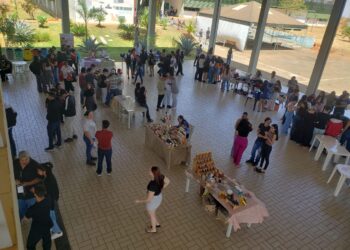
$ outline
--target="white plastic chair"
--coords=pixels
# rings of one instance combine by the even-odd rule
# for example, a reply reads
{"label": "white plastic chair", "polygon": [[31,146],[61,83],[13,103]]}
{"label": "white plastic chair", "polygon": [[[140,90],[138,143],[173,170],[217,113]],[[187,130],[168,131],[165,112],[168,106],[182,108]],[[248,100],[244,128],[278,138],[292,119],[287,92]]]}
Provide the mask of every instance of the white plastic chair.
{"label": "white plastic chair", "polygon": [[338,196],[339,193],[343,185],[346,180],[346,179],[350,178],[350,166],[348,165],[341,164],[337,164],[327,182],[327,184],[331,181],[336,171],[337,171],[340,173],[340,177],[336,188],[334,194],[334,196]]}

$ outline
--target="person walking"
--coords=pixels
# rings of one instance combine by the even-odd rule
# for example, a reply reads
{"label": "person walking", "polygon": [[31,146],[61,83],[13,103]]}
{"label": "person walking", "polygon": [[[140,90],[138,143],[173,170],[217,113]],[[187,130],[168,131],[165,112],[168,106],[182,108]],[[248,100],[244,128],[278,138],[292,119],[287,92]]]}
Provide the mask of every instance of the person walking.
{"label": "person walking", "polygon": [[84,92],[84,102],[83,106],[86,110],[85,114],[86,116],[87,112],[94,111],[97,109],[97,104],[95,90],[91,84],[87,84],[87,88]]}
{"label": "person walking", "polygon": [[[170,76],[171,80],[170,83],[171,83],[170,87],[171,87],[172,105],[171,105],[173,109],[176,109],[177,105],[177,96],[179,92],[179,91],[176,80],[174,76],[174,75],[171,74]],[[168,83],[169,85],[169,82]]]}
{"label": "person walking", "polygon": [[180,73],[183,77],[184,74],[183,73],[183,67],[184,53],[182,50],[181,53],[178,49],[176,52],[176,59],[178,68],[177,71],[176,75],[177,77]]}
{"label": "person walking", "polygon": [[102,130],[97,131],[95,136],[98,143],[98,163],[96,172],[98,176],[101,176],[102,172],[103,165],[103,161],[104,157],[106,158],[107,170],[107,175],[110,175],[112,171],[112,165],[111,161],[112,153],[112,144],[111,142],[113,137],[113,133],[109,130],[108,130],[110,123],[108,120],[103,120],[102,123]]}
{"label": "person walking", "polygon": [[143,65],[140,58],[137,59],[136,67],[135,72],[136,70],[134,81],[134,85],[137,81],[137,80],[139,76],[141,80],[141,84],[143,84],[143,73],[144,75],[143,69]]}
{"label": "person walking", "polygon": [[82,67],[80,73],[78,77],[80,90],[80,102],[83,107],[84,101],[84,93],[87,88],[86,75],[86,68],[84,67]]}
{"label": "person walking", "polygon": [[125,56],[124,58],[126,65],[126,71],[128,79],[130,79],[130,74],[132,66],[131,64],[132,64],[131,52],[129,49],[128,52]]}
{"label": "person walking", "polygon": [[209,26],[206,32],[206,38],[205,43],[207,44],[209,42],[210,36],[210,29]]}
{"label": "person walking", "polygon": [[101,102],[105,104],[106,102],[108,90],[107,89],[108,86],[107,81],[109,74],[109,72],[107,68],[104,68],[101,75],[99,77],[98,87],[101,89]]}
{"label": "person walking", "polygon": [[40,60],[38,56],[34,56],[33,60],[29,66],[30,71],[34,74],[36,79],[37,85],[37,89],[39,93],[42,93],[43,89],[41,76],[42,72],[42,69]]}
{"label": "person walking", "polygon": [[270,129],[270,125],[272,121],[270,117],[266,117],[264,121],[264,123],[260,123],[258,127],[257,134],[257,139],[256,139],[251,152],[251,156],[249,160],[246,161],[246,163],[249,163],[255,166],[259,163],[260,157],[261,148],[265,140],[265,132],[269,130]]}
{"label": "person walking", "polygon": [[151,169],[150,173],[151,179],[147,186],[147,195],[146,199],[141,200],[137,200],[135,201],[137,204],[142,203],[146,203],[146,209],[149,215],[151,223],[150,227],[146,228],[146,232],[149,233],[156,233],[158,228],[161,226],[156,215],[156,211],[161,204],[163,197],[162,193],[163,189],[167,187],[169,185],[170,181],[169,179],[162,174],[161,173],[159,167],[155,166],[154,165]]}
{"label": "person walking", "polygon": [[56,211],[55,211],[59,197],[59,189],[56,178],[55,177],[52,171],[53,164],[49,163],[41,164],[37,167],[37,173],[39,177],[40,175],[41,180],[44,185],[47,192],[47,196],[50,200],[50,217],[52,221],[53,225],[50,231],[51,231],[51,239],[54,240],[58,238],[63,236],[63,232],[59,225],[58,226],[56,215]]}
{"label": "person walking", "polygon": [[[48,136],[49,140],[49,146],[44,150],[47,151],[52,151],[54,148],[54,146],[59,147],[61,146],[61,131],[60,124],[62,116],[62,106],[55,93],[51,92],[50,92],[48,97],[47,100],[48,100],[47,105],[47,112],[46,119],[48,120],[47,129]],[[57,141],[55,145],[54,145],[53,141],[55,136],[56,136]]]}
{"label": "person walking", "polygon": [[17,150],[15,141],[13,135],[13,129],[16,125],[17,121],[17,114],[12,107],[5,104],[5,109],[8,131],[10,146],[11,151],[12,159],[15,159],[17,154]]}
{"label": "person walking", "polygon": [[[265,140],[262,146],[261,153],[260,167],[255,167],[255,170],[259,173],[265,173],[266,170],[269,164],[269,160],[270,154],[272,150],[272,146],[274,143],[274,142],[278,140],[278,128],[277,124],[272,124],[269,129],[266,133],[264,137]],[[265,162],[265,166],[264,163],[264,161]]]}
{"label": "person walking", "polygon": [[158,96],[157,105],[157,111],[159,111],[159,109],[163,109],[164,108],[163,101],[165,93],[165,87],[166,75],[161,75],[157,83]]}
{"label": "person walking", "polygon": [[64,91],[63,93],[64,103],[64,113],[63,111],[67,138],[63,141],[66,142],[72,142],[73,140],[78,138],[76,134],[76,131],[74,127],[74,119],[76,115],[76,108],[75,97],[68,92]]}
{"label": "person walking", "polygon": [[241,118],[237,120],[236,124],[235,125],[235,136],[231,152],[231,155],[233,159],[233,163],[234,163],[236,167],[239,167],[242,156],[246,148],[247,148],[248,142],[247,138],[249,134],[252,130],[252,125],[249,121],[247,112],[244,112]]}
{"label": "person walking", "polygon": [[87,116],[87,117],[84,122],[83,129],[83,139],[86,145],[86,164],[91,166],[95,166],[95,160],[97,160],[97,158],[92,156],[91,152],[93,148],[95,139],[96,129],[96,124],[94,120],[92,119],[94,118],[93,113],[92,111],[88,111]]}
{"label": "person walking", "polygon": [[172,95],[171,88],[172,79],[171,77],[168,73],[167,76],[167,77],[165,81],[165,97],[164,104],[165,102],[166,106],[168,109],[172,108],[171,103],[171,93]]}
{"label": "person walking", "polygon": [[34,195],[30,190],[34,185],[40,182],[40,180],[37,174],[37,170],[36,170],[39,165],[36,161],[31,158],[28,152],[24,151],[20,151],[17,160],[16,158],[13,162],[14,176],[17,188],[17,192],[18,204],[20,219],[22,219],[26,213],[27,209],[35,203]]}
{"label": "person walking", "polygon": [[233,55],[232,47],[230,47],[228,51],[226,60],[226,64],[230,66],[232,59],[232,53]]}
{"label": "person walking", "polygon": [[35,204],[28,209],[25,215],[26,220],[32,219],[32,221],[29,233],[27,240],[27,250],[35,250],[38,242],[42,239],[42,246],[43,250],[51,250],[51,237],[50,230],[53,225],[52,221],[50,217],[50,212],[51,208],[49,199],[45,197],[46,191],[44,185],[36,185],[33,189],[34,194],[35,198]]}
{"label": "person walking", "polygon": [[68,92],[70,91],[74,91],[74,87],[72,83],[74,80],[74,73],[75,73],[73,68],[70,65],[69,66],[67,61],[64,61],[61,70],[64,81],[65,90]]}
{"label": "person walking", "polygon": [[154,76],[154,67],[156,63],[156,59],[154,54],[152,50],[152,48],[149,53],[148,60],[148,64],[150,73],[149,76],[152,77]]}
{"label": "person walking", "polygon": [[196,52],[195,59],[193,65],[193,66],[197,66],[198,60],[200,56],[202,53],[202,44],[201,44],[196,48]]}
{"label": "person walking", "polygon": [[282,132],[284,135],[288,135],[288,131],[292,124],[295,110],[295,106],[297,102],[295,101],[290,101],[287,106],[286,111],[283,118],[282,119]]}

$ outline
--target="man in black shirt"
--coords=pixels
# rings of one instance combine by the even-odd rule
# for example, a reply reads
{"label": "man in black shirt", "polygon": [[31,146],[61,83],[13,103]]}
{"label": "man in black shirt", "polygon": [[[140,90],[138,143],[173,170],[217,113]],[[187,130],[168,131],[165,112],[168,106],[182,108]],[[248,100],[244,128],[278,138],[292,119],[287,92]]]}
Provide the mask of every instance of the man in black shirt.
{"label": "man in black shirt", "polygon": [[7,59],[5,55],[0,55],[0,73],[2,82],[4,82],[9,79],[6,78],[6,74],[11,74],[12,72],[12,63]]}
{"label": "man in black shirt", "polygon": [[17,186],[18,199],[19,211],[21,220],[26,212],[28,208],[34,204],[35,200],[33,194],[30,190],[34,185],[40,182],[40,178],[37,174],[37,168],[39,164],[34,160],[30,158],[30,155],[25,151],[21,151],[19,154],[19,158],[15,160],[13,164],[15,181]]}
{"label": "man in black shirt", "polygon": [[62,115],[62,106],[60,102],[57,98],[54,93],[49,93],[49,95],[47,105],[47,114],[46,119],[48,120],[47,131],[49,139],[49,147],[44,150],[46,151],[50,151],[54,149],[54,146],[53,141],[55,135],[57,138],[57,144],[56,142],[55,146],[60,147],[61,145],[61,134],[60,123]]}
{"label": "man in black shirt", "polygon": [[253,146],[250,159],[246,161],[246,163],[250,163],[254,166],[256,166],[260,159],[260,154],[261,148],[265,140],[262,138],[265,136],[265,132],[269,130],[271,122],[272,122],[271,118],[267,117],[266,119],[265,117],[264,123],[260,123],[258,128],[257,135],[258,133],[257,138]]}
{"label": "man in black shirt", "polygon": [[31,227],[30,230],[27,241],[27,250],[36,250],[36,244],[42,239],[43,250],[51,250],[51,238],[50,229],[53,225],[52,221],[50,217],[50,202],[48,198],[45,198],[46,190],[44,186],[41,184],[37,185],[33,188],[35,199],[35,204],[29,208],[25,215],[25,219],[32,219]]}
{"label": "man in black shirt", "polygon": [[[330,107],[326,106],[325,107],[323,111],[316,114],[316,118],[314,124],[313,137],[312,141],[317,134],[322,134],[322,136],[325,132],[326,127],[327,123],[331,117],[329,113],[330,113]],[[316,142],[314,146],[318,147],[319,142]]]}

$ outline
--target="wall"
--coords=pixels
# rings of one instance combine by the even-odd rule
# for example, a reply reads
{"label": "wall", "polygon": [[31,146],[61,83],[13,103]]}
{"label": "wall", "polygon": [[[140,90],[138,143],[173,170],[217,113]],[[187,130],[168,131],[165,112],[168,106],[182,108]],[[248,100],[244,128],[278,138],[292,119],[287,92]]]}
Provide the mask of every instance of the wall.
{"label": "wall", "polygon": [[[12,242],[12,247],[6,248],[4,249],[8,250],[23,249],[23,245],[21,228],[19,219],[16,190],[13,173],[13,169],[8,138],[6,118],[1,87],[0,85],[0,132],[4,147],[0,147],[0,189],[0,198],[5,214],[6,221],[8,229]],[[0,235],[0,241],[2,236]]]}

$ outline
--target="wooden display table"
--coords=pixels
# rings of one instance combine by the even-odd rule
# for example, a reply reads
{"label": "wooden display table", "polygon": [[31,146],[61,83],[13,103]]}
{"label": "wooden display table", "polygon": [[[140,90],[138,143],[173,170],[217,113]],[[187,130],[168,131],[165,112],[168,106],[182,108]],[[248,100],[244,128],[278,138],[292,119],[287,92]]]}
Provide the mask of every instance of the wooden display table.
{"label": "wooden display table", "polygon": [[[244,223],[249,227],[254,223],[262,223],[265,217],[269,216],[268,212],[263,202],[262,202],[256,197],[254,193],[250,192],[237,182],[225,176],[222,180],[222,183],[215,183],[211,184],[206,181],[202,181],[201,178],[197,177],[191,170],[186,170],[185,174],[187,178],[186,183],[186,187],[185,192],[189,192],[190,181],[193,179],[209,192],[212,196],[228,213],[228,217],[227,221],[228,225],[226,232],[226,237],[230,237],[233,226],[234,232],[241,228],[239,224]],[[220,193],[225,191],[235,185],[239,185],[245,195],[246,204],[244,205],[234,206],[230,201],[225,198],[220,198]],[[237,194],[234,194],[234,196],[238,198]]]}
{"label": "wooden display table", "polygon": [[183,163],[189,164],[191,156],[191,144],[187,143],[188,144],[182,144],[174,147],[170,145],[165,142],[157,135],[154,132],[150,127],[150,125],[147,125],[145,130],[145,145],[157,154],[161,158],[165,161],[167,167],[169,170],[171,166],[175,165],[179,165]]}

